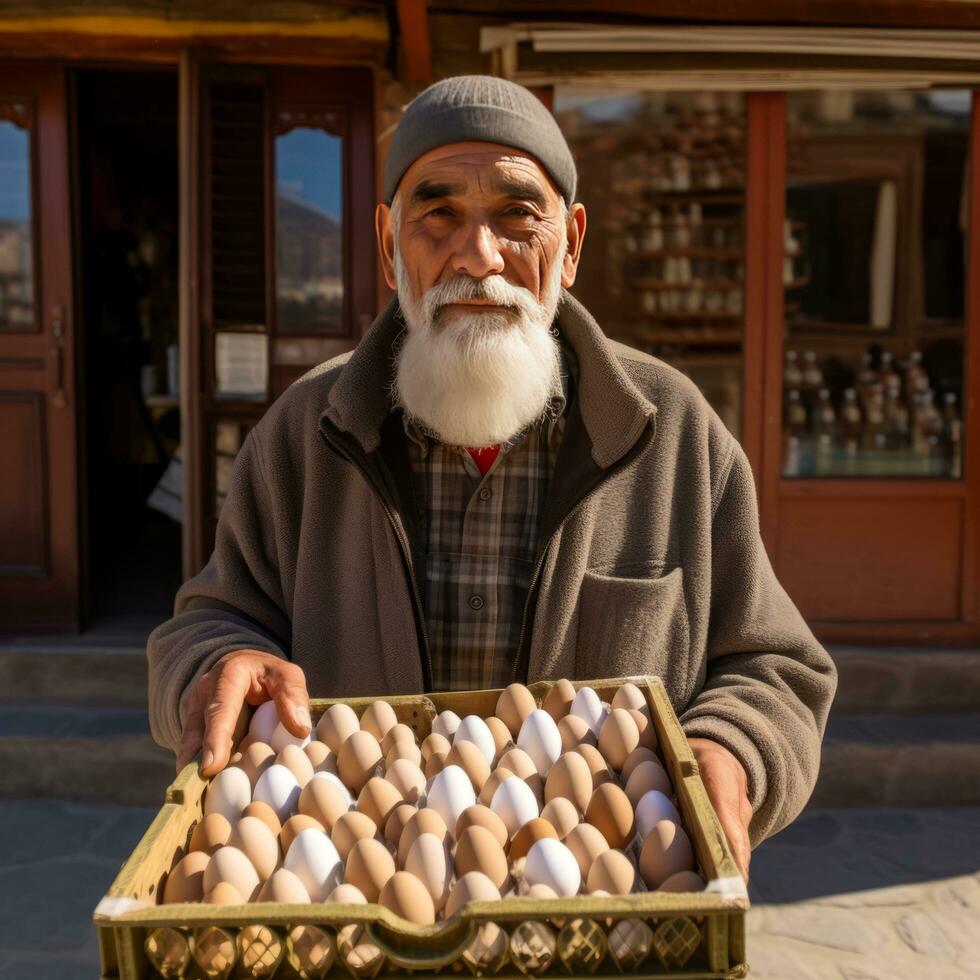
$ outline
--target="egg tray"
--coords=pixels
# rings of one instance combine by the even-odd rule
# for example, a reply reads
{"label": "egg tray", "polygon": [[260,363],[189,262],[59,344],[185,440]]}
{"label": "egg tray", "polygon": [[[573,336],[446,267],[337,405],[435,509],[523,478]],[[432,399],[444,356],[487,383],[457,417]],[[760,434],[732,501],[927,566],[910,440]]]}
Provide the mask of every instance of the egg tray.
{"label": "egg tray", "polygon": [[[455,917],[425,926],[408,923],[380,905],[252,903],[221,908],[201,903],[157,904],[167,873],[185,852],[193,827],[201,818],[205,781],[198,775],[196,762],[185,767],[167,790],[166,801],[95,911],[103,979],[184,978],[291,978],[461,975],[465,977],[588,976],[731,978],[747,976],[744,916],[749,904],[745,885],[705,790],[695,760],[659,677],[648,676],[572,682],[576,688],[590,686],[607,702],[624,682],[632,681],[645,693],[659,742],[658,752],[671,778],[683,823],[691,840],[698,869],[708,883],[704,892],[676,893],[646,892],[610,897],[584,895],[557,899],[516,898],[467,904]],[[500,690],[386,697],[399,720],[410,726],[420,742],[429,734],[434,717],[445,709],[487,717],[493,715]],[[312,700],[313,724],[330,705],[343,700],[360,715],[376,698]],[[528,685],[539,705],[552,685],[548,681]],[[235,742],[246,732],[250,708],[240,717]]]}

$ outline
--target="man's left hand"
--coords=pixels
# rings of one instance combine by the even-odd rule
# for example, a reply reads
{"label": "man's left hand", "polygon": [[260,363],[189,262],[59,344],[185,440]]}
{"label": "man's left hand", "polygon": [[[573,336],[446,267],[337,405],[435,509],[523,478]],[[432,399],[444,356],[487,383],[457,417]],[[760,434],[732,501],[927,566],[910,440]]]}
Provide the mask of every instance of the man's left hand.
{"label": "man's left hand", "polygon": [[718,817],[721,826],[732,848],[734,857],[747,884],[751,850],[749,834],[749,826],[753,813],[748,794],[747,776],[743,766],[733,754],[723,746],[706,738],[693,737],[688,740],[698,765],[707,794]]}

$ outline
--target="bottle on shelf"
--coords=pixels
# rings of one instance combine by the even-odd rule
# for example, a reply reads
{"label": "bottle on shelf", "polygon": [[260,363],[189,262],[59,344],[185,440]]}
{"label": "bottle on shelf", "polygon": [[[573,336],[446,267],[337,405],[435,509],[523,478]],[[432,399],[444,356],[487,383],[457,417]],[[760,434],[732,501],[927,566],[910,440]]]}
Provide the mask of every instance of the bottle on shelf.
{"label": "bottle on shelf", "polygon": [[798,352],[794,350],[786,350],[784,359],[783,380],[784,392],[802,389],[803,377],[798,361]]}
{"label": "bottle on shelf", "polygon": [[809,417],[807,409],[801,398],[801,392],[797,389],[791,389],[786,394],[787,399],[785,429],[787,433],[802,439],[807,435],[809,426]]}
{"label": "bottle on shelf", "polygon": [[865,423],[863,433],[863,448],[867,450],[880,450],[887,447],[887,422],[885,414],[884,394],[880,385],[875,383],[870,394],[865,416]]}
{"label": "bottle on shelf", "polygon": [[873,358],[870,351],[866,351],[862,356],[862,362],[855,381],[855,389],[862,408],[866,412],[868,407],[870,388],[877,382],[877,374],[873,366]]}
{"label": "bottle on shelf", "polygon": [[893,448],[902,448],[908,444],[909,438],[910,421],[908,408],[901,396],[900,382],[888,384],[886,388],[885,403],[885,411],[888,434],[888,444]]}
{"label": "bottle on shelf", "polygon": [[818,398],[817,393],[824,384],[823,374],[817,361],[816,353],[811,350],[804,352],[802,368],[802,398],[809,411],[815,412]]}
{"label": "bottle on shelf", "polygon": [[862,437],[862,414],[855,388],[847,388],[844,392],[844,396],[841,408],[841,434],[845,451],[851,454],[856,454],[860,445]]}
{"label": "bottle on shelf", "polygon": [[894,365],[893,356],[890,351],[884,350],[881,355],[878,375],[878,379],[884,386],[886,390],[891,386],[897,385],[901,389],[901,378],[895,369]]}
{"label": "bottle on shelf", "polygon": [[954,392],[945,392],[944,397],[943,415],[945,430],[945,443],[947,462],[947,474],[956,480],[962,477],[962,446],[963,426],[956,404],[956,396]]}
{"label": "bottle on shelf", "polygon": [[814,434],[819,448],[830,449],[836,440],[837,430],[837,419],[828,388],[823,387],[818,390],[818,395],[814,419]]}
{"label": "bottle on shelf", "polygon": [[906,389],[910,398],[915,394],[921,394],[928,390],[930,386],[929,378],[922,364],[922,353],[918,350],[912,350],[906,362],[904,368]]}

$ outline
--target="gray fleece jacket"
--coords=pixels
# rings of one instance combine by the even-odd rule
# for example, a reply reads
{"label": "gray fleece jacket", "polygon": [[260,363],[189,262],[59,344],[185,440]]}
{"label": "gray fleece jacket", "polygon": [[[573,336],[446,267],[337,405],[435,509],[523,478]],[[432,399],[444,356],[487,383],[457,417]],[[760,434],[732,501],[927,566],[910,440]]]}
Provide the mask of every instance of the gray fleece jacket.
{"label": "gray fleece jacket", "polygon": [[[789,823],[807,802],[817,777],[821,740],[836,685],[835,666],[775,577],[760,538],[753,476],[744,452],[690,380],[661,361],[608,339],[583,305],[563,289],[556,325],[574,359],[574,394],[545,507],[514,677],[526,681],[659,674],[687,735],[710,738],[732,750],[746,768],[754,817],[749,831],[753,846]],[[150,721],[155,740],[176,750],[191,684],[222,655],[244,647],[288,658],[303,668],[313,698],[414,693],[429,689],[430,667],[417,573],[422,561],[411,508],[404,506],[410,473],[397,415],[389,412],[392,344],[404,326],[394,295],[354,351],[319,365],[293,384],[251,430],[237,458],[210,560],[176,595],[174,615],[148,638]]]}

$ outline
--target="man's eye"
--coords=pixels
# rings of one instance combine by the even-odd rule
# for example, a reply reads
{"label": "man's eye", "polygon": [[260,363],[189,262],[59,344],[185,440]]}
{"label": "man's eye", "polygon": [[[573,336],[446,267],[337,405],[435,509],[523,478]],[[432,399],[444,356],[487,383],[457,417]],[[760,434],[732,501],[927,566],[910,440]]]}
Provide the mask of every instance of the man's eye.
{"label": "man's eye", "polygon": [[518,206],[514,206],[504,213],[510,213],[514,211],[519,211],[528,216],[533,216],[531,212],[525,208]]}
{"label": "man's eye", "polygon": [[427,213],[427,216],[438,214],[440,212],[450,213],[450,208],[443,206],[434,209]]}

